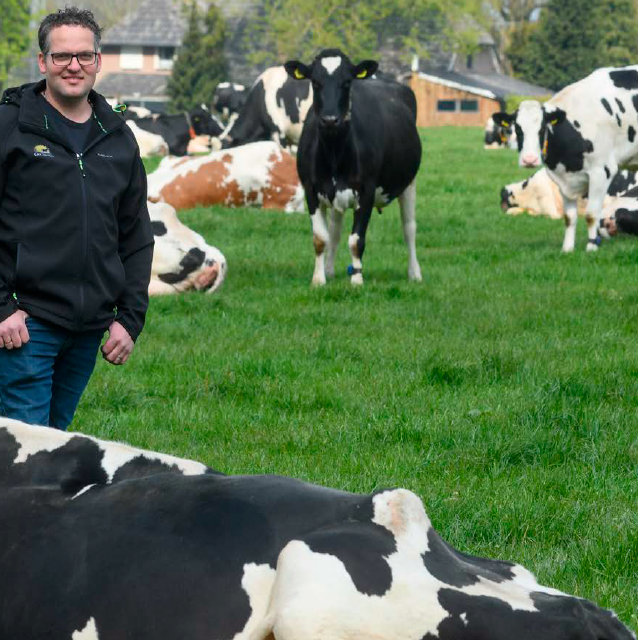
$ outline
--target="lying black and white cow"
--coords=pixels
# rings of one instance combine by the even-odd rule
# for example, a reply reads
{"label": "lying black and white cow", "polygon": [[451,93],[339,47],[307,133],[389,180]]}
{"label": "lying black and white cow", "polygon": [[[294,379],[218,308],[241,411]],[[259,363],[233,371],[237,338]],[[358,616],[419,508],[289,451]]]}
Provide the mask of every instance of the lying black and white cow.
{"label": "lying black and white cow", "polygon": [[284,147],[297,144],[301,135],[304,120],[312,101],[312,90],[309,82],[294,82],[288,76],[283,66],[267,68],[256,80],[246,99],[246,103],[232,126],[219,137],[223,149],[263,140],[273,140],[280,143]]}
{"label": "lying black and white cow", "polygon": [[538,584],[533,575],[520,565],[471,556],[453,549],[435,531],[418,496],[404,489],[384,490],[362,496],[276,476],[225,476],[197,463],[76,434],[0,419],[0,638],[10,640],[293,640],[324,639],[435,640],[636,640],[613,613],[584,600]]}
{"label": "lying black and white cow", "polygon": [[226,276],[227,264],[224,255],[215,247],[208,244],[202,236],[180,222],[173,207],[165,202],[152,202],[147,203],[155,241],[149,288],[149,295],[160,295],[173,294],[189,290],[200,290],[212,293],[220,288]]}
{"label": "lying black and white cow", "polygon": [[223,124],[206,109],[199,107],[186,114],[170,115],[164,114],[154,115],[150,117],[138,118],[134,121],[139,128],[161,136],[168,146],[170,154],[181,156],[186,154],[190,140],[200,135],[218,136],[224,129]]}
{"label": "lying black and white cow", "polygon": [[218,84],[214,91],[212,105],[214,110],[218,112],[227,121],[232,117],[238,115],[241,111],[246,102],[248,94],[247,88],[241,84],[227,82],[223,82]]}
{"label": "lying black and white cow", "polygon": [[485,126],[484,145],[484,149],[502,149],[504,148],[517,149],[517,141],[516,134],[512,127],[507,128],[496,123],[493,117],[489,117]]}
{"label": "lying black and white cow", "polygon": [[[314,100],[305,122],[298,149],[297,168],[305,193],[312,224],[316,260],[312,284],[325,285],[326,277],[334,274],[334,259],[340,236],[343,214],[346,209],[354,208],[354,222],[348,242],[352,259],[350,270],[352,284],[363,284],[362,265],[367,227],[374,207],[381,209],[395,198],[399,198],[404,235],[409,252],[408,275],[411,280],[421,280],[421,271],[417,261],[415,245],[416,225],[415,213],[416,195],[415,178],[421,161],[421,145],[416,126],[416,99],[410,87],[391,81],[370,79],[377,69],[377,62],[367,61],[354,65],[340,50],[331,49],[322,51],[310,66],[294,61],[286,62],[285,67],[292,78],[311,80],[314,88]],[[326,215],[328,209],[332,212],[329,230]]]}
{"label": "lying black and white cow", "polygon": [[515,126],[520,154],[518,159],[522,167],[537,167],[544,161],[550,176],[557,184],[563,196],[566,228],[562,249],[566,252],[574,251],[577,216],[577,197],[588,194],[586,217],[588,228],[588,250],[597,250],[600,240],[598,234],[604,199],[610,184],[620,165],[628,163],[638,154],[638,140],[636,133],[638,126],[638,66],[598,69],[584,79],[565,88],[544,104],[531,100],[522,102],[515,114],[495,113],[492,118],[502,126]]}
{"label": "lying black and white cow", "polygon": [[632,235],[638,235],[638,187],[636,187],[615,198],[610,198],[603,211],[603,228],[612,236],[616,235],[620,232]]}

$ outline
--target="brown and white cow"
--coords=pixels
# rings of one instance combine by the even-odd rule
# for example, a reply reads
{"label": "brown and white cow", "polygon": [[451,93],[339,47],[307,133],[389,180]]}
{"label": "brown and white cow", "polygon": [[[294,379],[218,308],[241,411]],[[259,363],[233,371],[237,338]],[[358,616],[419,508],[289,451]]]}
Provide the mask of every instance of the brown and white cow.
{"label": "brown and white cow", "polygon": [[150,201],[169,203],[178,210],[201,206],[220,204],[230,207],[259,206],[266,209],[277,209],[289,212],[303,212],[304,195],[297,172],[295,159],[273,141],[262,141],[230,149],[214,151],[207,155],[188,159],[178,158],[165,158],[154,172],[148,176],[148,196]]}
{"label": "brown and white cow", "polygon": [[149,290],[149,295],[173,294],[191,289],[202,290],[211,293],[219,289],[225,277],[227,269],[226,259],[218,249],[207,244],[203,237],[180,222],[173,207],[168,204],[148,202],[148,206],[155,242]]}

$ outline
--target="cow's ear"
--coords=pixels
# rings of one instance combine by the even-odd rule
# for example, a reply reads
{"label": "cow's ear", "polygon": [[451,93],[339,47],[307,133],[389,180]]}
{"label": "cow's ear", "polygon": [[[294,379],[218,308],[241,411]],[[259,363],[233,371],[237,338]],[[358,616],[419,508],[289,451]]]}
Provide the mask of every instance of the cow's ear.
{"label": "cow's ear", "polygon": [[504,112],[497,112],[492,114],[492,118],[496,124],[502,127],[506,128],[510,128],[515,120],[515,114],[508,114]]}
{"label": "cow's ear", "polygon": [[544,112],[544,116],[545,122],[554,126],[561,124],[565,120],[566,116],[566,112],[558,108],[550,112]]}
{"label": "cow's ear", "polygon": [[294,79],[299,80],[309,79],[311,74],[310,68],[306,65],[298,61],[294,60],[285,63],[284,66],[289,76]]}
{"label": "cow's ear", "polygon": [[365,60],[354,67],[353,73],[353,77],[359,79],[366,79],[373,75],[377,71],[378,67],[378,62],[371,60]]}

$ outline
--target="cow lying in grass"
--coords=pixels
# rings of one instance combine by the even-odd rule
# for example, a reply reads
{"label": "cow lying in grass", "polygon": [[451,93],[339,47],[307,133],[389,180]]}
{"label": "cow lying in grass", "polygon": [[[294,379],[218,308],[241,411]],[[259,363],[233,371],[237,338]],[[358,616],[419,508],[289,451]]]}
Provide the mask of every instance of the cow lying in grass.
{"label": "cow lying in grass", "polygon": [[538,584],[533,575],[520,565],[467,555],[449,546],[434,529],[418,496],[404,489],[382,490],[363,496],[277,476],[225,476],[197,463],[76,434],[0,419],[0,638],[26,640],[123,640],[309,640],[513,640],[636,640],[613,613],[584,600]]}
{"label": "cow lying in grass", "polygon": [[148,176],[148,197],[151,202],[167,202],[178,210],[219,204],[229,207],[257,206],[266,209],[276,209],[288,212],[303,212],[303,191],[298,176],[294,158],[273,141],[263,141],[223,150],[192,158],[164,158],[156,170]]}
{"label": "cow lying in grass", "polygon": [[[542,168],[526,180],[506,185],[501,191],[501,208],[509,215],[515,215],[523,213],[534,215],[546,215],[553,219],[564,219],[563,199],[557,185],[550,177],[546,168]],[[622,170],[617,173],[610,185],[607,197],[604,202],[605,210],[610,203],[613,197],[619,195],[638,185],[638,181],[634,172],[626,170]],[[587,203],[585,198],[578,198],[578,213],[584,216]]]}
{"label": "cow lying in grass", "polygon": [[216,248],[207,244],[203,237],[180,222],[177,217],[174,208],[165,203],[155,203],[149,202],[148,206],[155,242],[149,290],[149,295],[172,294],[192,289],[205,291],[211,293],[219,289],[224,280],[227,269],[226,261],[222,253]]}
{"label": "cow lying in grass", "polygon": [[638,235],[638,187],[636,187],[618,197],[610,199],[610,201],[605,207],[603,214],[603,226],[611,236],[617,235],[619,232],[634,235]]}

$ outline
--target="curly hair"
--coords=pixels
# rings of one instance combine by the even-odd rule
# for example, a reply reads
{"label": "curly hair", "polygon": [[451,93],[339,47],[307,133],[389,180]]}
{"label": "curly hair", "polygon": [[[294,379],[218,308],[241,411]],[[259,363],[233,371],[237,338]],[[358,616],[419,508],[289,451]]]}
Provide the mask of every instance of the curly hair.
{"label": "curly hair", "polygon": [[41,52],[45,54],[49,51],[49,36],[52,29],[65,25],[74,26],[82,26],[92,31],[94,35],[94,40],[96,51],[99,46],[102,30],[97,23],[92,12],[89,10],[80,9],[74,6],[65,6],[64,9],[60,9],[46,16],[40,24],[38,32],[38,41]]}

